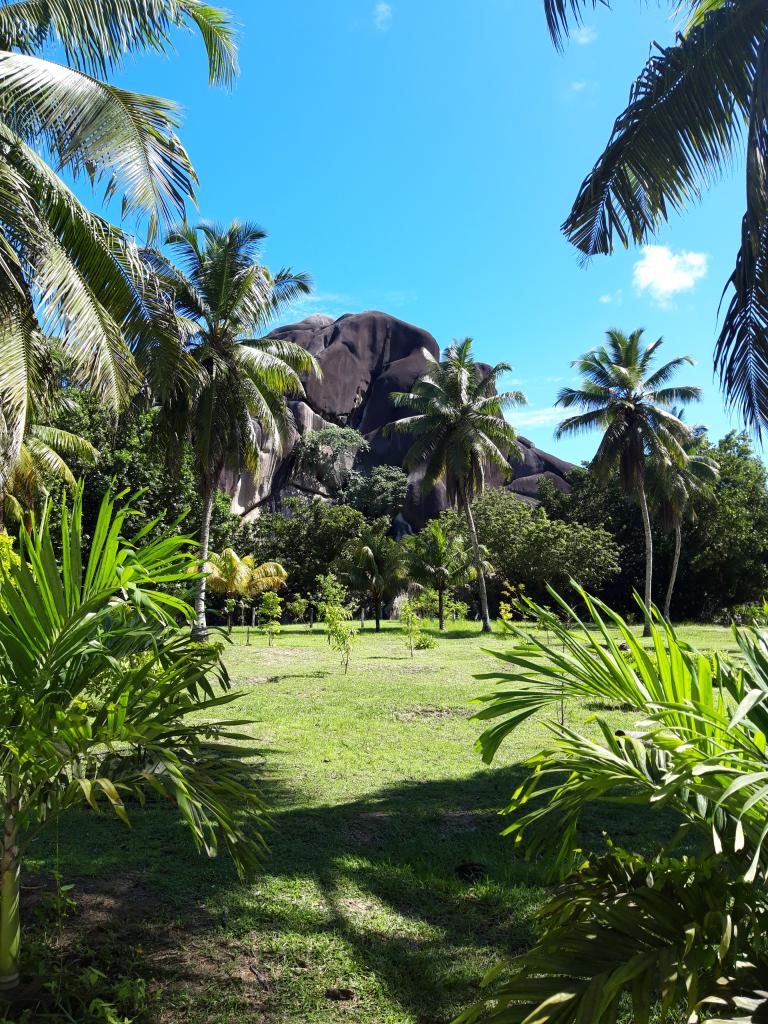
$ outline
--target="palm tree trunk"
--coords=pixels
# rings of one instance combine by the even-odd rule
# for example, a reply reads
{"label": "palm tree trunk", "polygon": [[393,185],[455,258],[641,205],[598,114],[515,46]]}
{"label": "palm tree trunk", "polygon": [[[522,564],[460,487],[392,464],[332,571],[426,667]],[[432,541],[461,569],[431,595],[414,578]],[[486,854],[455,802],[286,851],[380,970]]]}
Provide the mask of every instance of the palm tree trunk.
{"label": "palm tree trunk", "polygon": [[0,867],[0,991],[14,988],[18,983],[19,977],[20,927],[19,902],[20,894],[20,860],[17,845],[17,820],[18,804],[14,787],[9,785],[6,794],[2,855]]}
{"label": "palm tree trunk", "polygon": [[381,629],[381,601],[378,597],[374,600],[375,618],[375,631],[380,633]]}
{"label": "palm tree trunk", "polygon": [[682,532],[680,522],[675,526],[675,550],[671,572],[664,607],[664,619],[670,621],[670,614],[672,597],[678,572],[681,552],[682,538]]}
{"label": "palm tree trunk", "polygon": [[[215,487],[209,485],[204,491],[203,512],[200,535],[200,569],[203,570],[209,554],[210,529],[215,493]],[[195,622],[192,632],[196,640],[207,640],[206,600],[206,576],[201,576],[197,583],[197,588],[194,605],[195,615]]]}
{"label": "palm tree trunk", "polygon": [[474,554],[481,610],[482,628],[483,633],[492,633],[489,615],[486,583],[483,568],[483,563],[473,517],[469,500],[462,495],[462,500],[467,521],[469,535]]}
{"label": "palm tree trunk", "polygon": [[652,599],[653,544],[649,511],[644,485],[641,481],[639,485],[638,496],[642,515],[645,538],[645,574],[644,603],[648,611],[644,622],[643,637],[650,636],[650,611]]}
{"label": "palm tree trunk", "polygon": [[444,592],[441,588],[438,592],[438,609],[439,631],[445,631],[444,610]]}

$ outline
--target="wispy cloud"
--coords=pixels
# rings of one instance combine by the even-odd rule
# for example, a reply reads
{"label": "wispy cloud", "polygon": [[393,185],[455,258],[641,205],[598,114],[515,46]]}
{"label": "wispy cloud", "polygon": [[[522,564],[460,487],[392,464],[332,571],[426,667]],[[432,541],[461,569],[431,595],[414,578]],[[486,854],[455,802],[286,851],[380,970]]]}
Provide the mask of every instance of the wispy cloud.
{"label": "wispy cloud", "polygon": [[588,45],[594,42],[597,38],[597,30],[590,26],[581,26],[572,32],[572,37],[575,42],[580,45]]}
{"label": "wispy cloud", "polygon": [[577,94],[582,92],[586,90],[588,86],[588,82],[584,80],[577,81],[572,81],[569,87],[570,91]]}
{"label": "wispy cloud", "polygon": [[549,407],[525,409],[520,411],[515,411],[510,417],[515,426],[521,428],[539,427],[544,426],[553,425],[561,421],[564,417],[564,410],[558,407],[550,406]]}
{"label": "wispy cloud", "polygon": [[623,301],[623,290],[621,289],[616,290],[616,291],[600,295],[598,301],[602,304],[607,305],[612,304],[621,305]]}
{"label": "wispy cloud", "polygon": [[393,19],[393,10],[391,4],[384,2],[377,2],[374,8],[374,23],[377,31],[384,32],[388,31],[391,27]]}
{"label": "wispy cloud", "polygon": [[686,251],[673,252],[670,247],[658,245],[648,245],[643,248],[640,259],[634,264],[633,275],[633,283],[638,294],[648,293],[656,303],[662,306],[668,306],[675,295],[692,290],[697,282],[706,276],[708,268],[708,258],[705,253]]}
{"label": "wispy cloud", "polygon": [[349,296],[340,293],[318,292],[301,298],[293,303],[289,313],[281,319],[285,322],[297,321],[314,314],[321,314],[329,316],[335,319],[354,308],[354,304]]}

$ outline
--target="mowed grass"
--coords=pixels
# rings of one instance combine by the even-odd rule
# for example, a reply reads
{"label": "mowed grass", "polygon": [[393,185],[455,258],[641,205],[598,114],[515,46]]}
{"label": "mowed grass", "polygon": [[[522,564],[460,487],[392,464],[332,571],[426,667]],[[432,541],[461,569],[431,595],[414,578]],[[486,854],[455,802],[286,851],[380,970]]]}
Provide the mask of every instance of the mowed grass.
{"label": "mowed grass", "polygon": [[[545,894],[543,865],[527,864],[500,833],[505,823],[498,813],[527,771],[522,762],[540,748],[546,736],[542,721],[530,722],[505,744],[492,768],[483,765],[474,747],[482,725],[471,720],[471,699],[492,685],[474,678],[500,664],[482,649],[503,649],[511,643],[504,633],[481,639],[476,623],[451,626],[434,649],[409,654],[398,626],[387,622],[381,635],[368,628],[359,638],[346,676],[320,629],[286,628],[271,649],[262,635],[236,631],[224,658],[241,697],[225,713],[253,720],[243,752],[244,766],[274,808],[274,824],[262,875],[252,884],[241,884],[224,856],[212,862],[197,855],[172,806],[131,807],[131,832],[107,815],[75,811],[36,845],[30,865],[35,873],[60,869],[79,905],[74,917],[46,933],[70,971],[92,963],[105,972],[146,979],[150,999],[135,1019],[173,1024],[223,1024],[228,1021],[317,1024],[341,1021],[382,1024],[445,1024],[476,995],[478,981],[489,966],[531,941],[531,917]],[[663,817],[595,808],[584,821],[584,847],[600,845],[603,828],[629,847],[650,850],[670,825]],[[682,636],[704,649],[735,649],[730,631],[715,627],[682,628]],[[594,709],[568,705],[567,723],[592,732]],[[627,720],[619,711],[600,712],[617,723]]]}

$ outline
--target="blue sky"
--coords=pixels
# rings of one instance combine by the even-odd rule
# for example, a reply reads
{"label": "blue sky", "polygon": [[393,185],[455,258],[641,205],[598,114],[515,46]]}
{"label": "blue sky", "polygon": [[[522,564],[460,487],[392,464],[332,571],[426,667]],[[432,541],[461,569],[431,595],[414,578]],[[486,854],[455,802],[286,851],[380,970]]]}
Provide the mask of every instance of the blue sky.
{"label": "blue sky", "polygon": [[381,309],[430,330],[442,346],[454,337],[473,336],[480,359],[508,361],[530,404],[514,419],[523,435],[569,459],[589,458],[597,444],[595,436],[554,444],[556,390],[571,379],[570,360],[600,341],[606,327],[646,328],[649,338],[664,335],[666,356],[690,353],[698,364],[684,376],[705,388],[705,399],[689,418],[706,424],[716,438],[740,420],[727,416],[711,369],[718,301],[735,258],[742,212],[741,167],[706,195],[703,202],[663,230],[650,251],[631,250],[595,260],[586,270],[558,231],[580,183],[599,153],[653,40],[671,41],[675,26],[665,6],[622,3],[594,12],[563,55],[554,50],[547,34],[540,0],[329,0],[295,0],[291,5],[234,0],[228,4],[241,26],[241,78],[232,94],[208,88],[202,45],[195,36],[179,35],[177,55],[169,59],[141,58],[120,74],[121,84],[174,98],[186,108],[182,135],[200,176],[200,217],[255,219],[268,230],[267,263],[311,272],[317,293],[295,315]]}

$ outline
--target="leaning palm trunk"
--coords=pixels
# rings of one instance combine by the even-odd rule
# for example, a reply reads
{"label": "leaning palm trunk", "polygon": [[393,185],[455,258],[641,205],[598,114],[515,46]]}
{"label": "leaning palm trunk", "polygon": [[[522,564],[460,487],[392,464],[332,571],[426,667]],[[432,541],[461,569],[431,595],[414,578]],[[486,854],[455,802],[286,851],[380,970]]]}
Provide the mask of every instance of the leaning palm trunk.
{"label": "leaning palm trunk", "polygon": [[650,636],[650,622],[648,617],[652,602],[652,578],[653,556],[653,544],[650,517],[644,484],[640,482],[638,489],[638,498],[642,515],[645,539],[645,569],[644,604],[647,612],[643,630],[643,637]]}
{"label": "leaning palm trunk", "polygon": [[8,781],[5,788],[5,817],[0,868],[0,991],[11,989],[17,985],[19,980],[20,924],[19,908],[20,886],[20,861],[17,844],[17,823],[18,801],[15,783]]}
{"label": "leaning palm trunk", "polygon": [[682,536],[682,531],[679,522],[675,528],[675,549],[673,561],[664,607],[664,619],[670,621],[670,614],[672,597],[678,572],[681,552]]}
{"label": "leaning palm trunk", "polygon": [[[199,551],[201,572],[203,573],[209,554],[210,529],[215,493],[215,488],[209,484],[205,487],[202,519],[200,535],[200,547]],[[206,597],[206,576],[202,574],[197,583],[197,588],[194,605],[195,615],[195,624],[193,628],[193,633],[196,639],[204,640],[207,636]]]}
{"label": "leaning palm trunk", "polygon": [[463,503],[466,516],[469,535],[474,555],[476,569],[481,611],[482,633],[491,633],[486,584],[482,556],[470,504],[467,499],[463,497]]}

